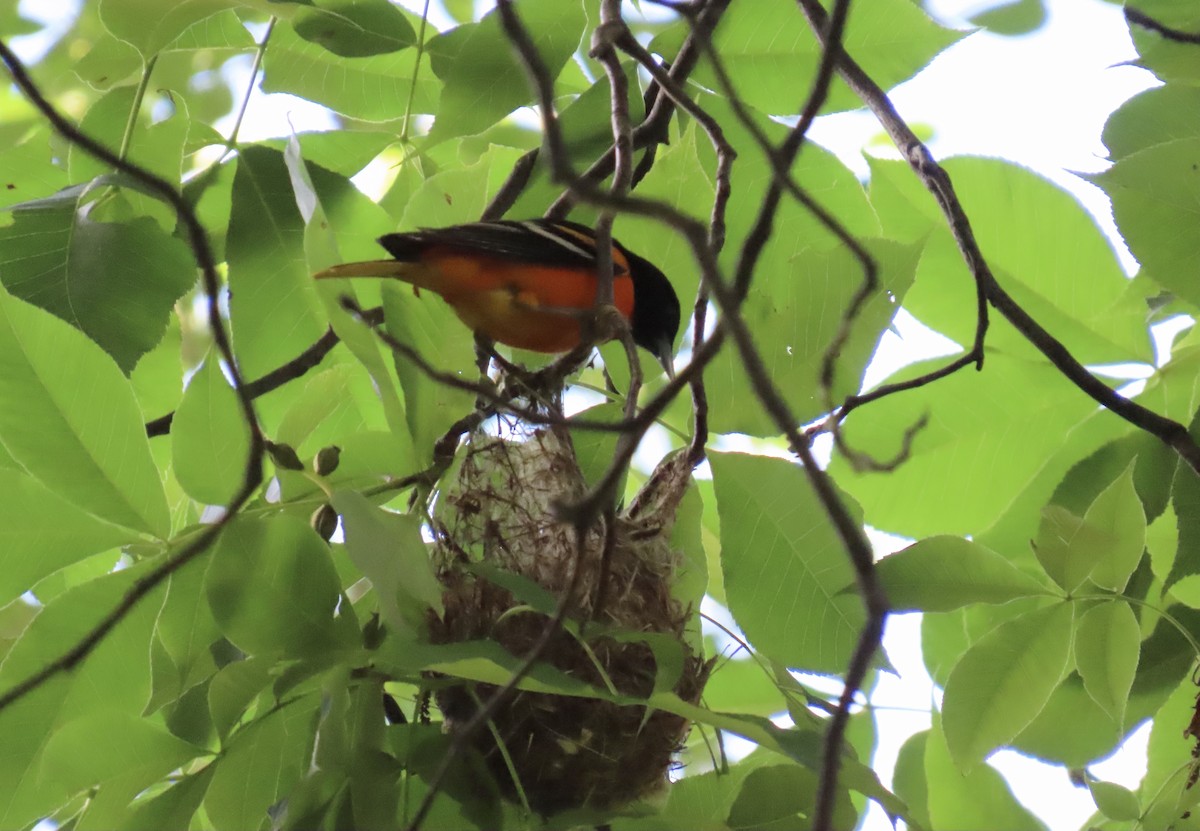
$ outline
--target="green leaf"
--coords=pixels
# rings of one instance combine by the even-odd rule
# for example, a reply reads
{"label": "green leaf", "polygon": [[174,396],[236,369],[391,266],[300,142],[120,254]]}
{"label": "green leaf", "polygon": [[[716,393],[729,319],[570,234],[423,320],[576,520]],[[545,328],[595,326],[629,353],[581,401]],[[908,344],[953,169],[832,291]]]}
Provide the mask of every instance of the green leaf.
{"label": "green leaf", "polygon": [[[295,447],[302,457],[311,456],[323,447],[339,445],[345,435],[365,428],[386,429],[386,422],[376,405],[377,399],[366,374],[356,363],[346,361],[306,376],[302,389],[293,387],[293,395],[288,407],[281,416],[275,435],[277,440]],[[340,460],[339,469],[345,462],[344,458]]]}
{"label": "green leaf", "polygon": [[1170,593],[1178,601],[1192,608],[1200,608],[1200,575],[1191,575],[1181,579],[1171,586]]}
{"label": "green leaf", "polygon": [[724,821],[745,777],[755,770],[779,760],[774,754],[759,751],[731,765],[724,771],[709,771],[686,776],[671,785],[666,795],[665,804],[656,815],[639,820],[623,820],[613,823],[613,828],[622,831],[667,831],[671,829],[695,829],[699,831],[726,831],[728,824]]}
{"label": "green leaf", "polygon": [[[153,623],[162,595],[159,588],[132,609],[71,673],[61,674],[0,713],[0,729],[4,737],[4,753],[0,755],[0,828],[24,828],[55,811],[69,796],[63,783],[37,776],[48,739],[66,722],[100,713],[139,717],[152,690],[148,657]],[[63,592],[46,605],[20,635],[0,667],[0,690],[7,692],[45,667],[48,660],[66,653],[125,597],[134,581],[146,573],[147,564],[141,564],[103,576]]]}
{"label": "green leaf", "polygon": [[[147,710],[154,707],[158,698],[166,702],[163,711],[167,729],[176,736],[197,746],[206,748],[215,747],[217,736],[208,704],[208,692],[216,665],[210,660],[207,667],[196,661],[191,667],[176,667],[169,661],[171,667],[163,667],[169,671],[174,667],[183,692],[173,699],[168,697],[167,685],[172,682],[169,678],[160,683],[160,677],[156,672],[154,693]],[[156,659],[162,640],[156,639],[153,643],[152,664]],[[201,676],[200,682],[186,686],[196,676]],[[192,669],[192,678],[184,675],[186,669]]]}
{"label": "green leaf", "polygon": [[1004,557],[977,543],[959,537],[937,536],[922,540],[881,560],[876,570],[893,612],[916,610],[940,612],[953,610],[973,603],[1005,603],[1016,598],[1048,594],[1047,588],[1036,579],[1016,568]]}
{"label": "green leaf", "polygon": [[1192,137],[1157,144],[1123,158],[1105,172],[1088,178],[1103,188],[1112,200],[1114,217],[1123,238],[1148,275],[1164,288],[1195,306],[1200,305],[1200,288],[1191,277],[1191,267],[1200,255],[1200,241],[1190,231],[1200,219],[1200,171],[1195,159],[1200,150],[1200,138]]}
{"label": "green leaf", "polygon": [[[742,310],[773,382],[784,391],[796,420],[806,423],[827,409],[819,379],[826,354],[841,329],[844,312],[864,280],[863,266],[843,245],[828,250],[798,250],[777,268],[763,267]],[[860,391],[864,370],[914,278],[921,248],[880,240],[863,241],[878,267],[878,286],[866,302],[836,360],[832,399],[837,400]],[[762,436],[777,435],[781,430],[756,402],[756,396],[738,351],[731,345],[714,360],[706,377],[713,429],[720,432],[739,432]],[[801,244],[790,234],[781,236],[772,253],[778,256],[782,247]]]}
{"label": "green leaf", "polygon": [[[900,450],[904,428],[930,413],[929,424],[915,436],[908,461],[887,475],[854,472],[837,453],[829,469],[838,482],[862,504],[870,525],[914,538],[940,534],[975,534],[994,523],[1037,475],[1062,442],[1062,437],[1093,413],[1096,405],[1043,361],[1024,361],[991,351],[984,372],[961,371],[915,393],[890,396],[851,414],[845,422],[845,436],[850,445],[879,459],[890,459]],[[946,364],[944,358],[907,367],[888,381],[910,378]],[[964,486],[964,483],[986,483],[986,487]]]}
{"label": "green leaf", "polygon": [[174,3],[161,3],[156,0],[100,0],[99,9],[100,18],[109,32],[133,46],[146,58],[153,56],[197,21],[239,4],[236,0],[186,0]]}
{"label": "green leaf", "polygon": [[[169,117],[152,122],[150,116],[152,99],[147,99],[135,117],[132,112],[138,102],[137,87],[133,85],[115,87],[91,105],[78,126],[80,130],[102,144],[115,148],[126,145],[125,158],[144,167],[172,184],[179,183],[182,177],[184,152],[190,125],[186,100],[182,96],[165,98],[162,103],[169,106]],[[81,183],[116,172],[106,163],[97,159],[76,145],[72,145],[67,156],[69,174],[72,183]],[[134,189],[124,189],[121,194],[133,203],[135,213],[155,217],[167,232],[175,227],[176,215],[173,209],[158,197],[153,197]],[[106,207],[101,199],[99,207]]]}
{"label": "green leaf", "polygon": [[[352,176],[360,171],[386,148],[398,140],[395,134],[383,131],[361,131],[351,132],[334,130],[293,134],[300,145],[302,158],[307,162],[342,176]],[[262,144],[282,151],[291,140],[269,140]]]}
{"label": "green leaf", "polygon": [[[1124,458],[1119,457],[1127,448],[1123,443],[1116,443],[1121,452],[1108,454],[1105,444],[1137,432],[1102,409],[1094,408],[1091,413],[1067,433],[1060,445],[1048,451],[1041,468],[986,531],[974,535],[975,540],[1002,553],[1021,569],[1031,573],[1041,570],[1031,543],[1036,537],[1043,509],[1049,503],[1061,504],[1077,514],[1083,514],[1100,490],[1118,475],[1134,454]],[[1139,457],[1135,485],[1143,471],[1152,472],[1154,454]],[[1094,481],[1086,478],[1089,474],[1097,477]],[[1089,466],[1095,474],[1084,472]]]}
{"label": "green leaf", "polygon": [[1036,555],[1048,574],[1067,592],[1073,592],[1088,577],[1095,565],[1092,553],[1104,547],[1104,532],[1091,526],[1079,517],[1057,505],[1049,505],[1044,510],[1037,537],[1033,544]]}
{"label": "green leaf", "polygon": [[974,25],[984,27],[996,34],[1011,36],[1028,34],[1040,28],[1046,23],[1047,13],[1044,0],[1013,0],[999,4],[973,16],[968,21]]}
{"label": "green leaf", "polygon": [[797,765],[773,765],[756,768],[747,775],[737,796],[730,808],[726,822],[731,829],[802,828],[801,817],[810,815],[813,807],[816,781],[813,773]]}
{"label": "green leaf", "polygon": [[177,781],[166,791],[138,800],[131,805],[128,820],[120,827],[120,831],[160,831],[165,828],[186,828],[202,802],[216,769],[212,764],[197,773],[183,777]]}
{"label": "green leaf", "polygon": [[[1168,505],[1166,510],[1147,528],[1146,544],[1152,571],[1155,577],[1165,581],[1171,571],[1178,546],[1178,521],[1173,509]],[[1171,586],[1173,593],[1187,577]]]}
{"label": "green leaf", "polygon": [[[304,256],[309,272],[314,272],[341,261],[339,231],[353,249],[355,236],[373,228],[368,245],[372,256],[377,256],[377,247],[374,237],[391,228],[391,223],[382,210],[368,200],[345,178],[314,168],[310,170],[301,157],[299,143],[293,136],[284,153],[284,160],[299,212],[304,223],[303,240]],[[377,390],[394,437],[404,443],[405,455],[412,455],[407,445],[409,436],[404,409],[393,377],[380,353],[381,345],[373,333],[343,308],[340,298],[355,297],[355,290],[347,284],[327,281],[316,288],[336,334],[368,371]],[[332,206],[327,214],[324,204],[327,196]]]}
{"label": "green leaf", "polygon": [[[397,439],[394,433],[387,431],[364,431],[340,436],[335,443],[342,449],[338,469],[325,480],[330,487],[344,486],[363,487],[376,484],[384,477],[398,478],[410,474],[413,469],[411,448]],[[279,475],[285,499],[294,499],[317,494],[320,489],[312,480],[283,470]],[[317,445],[312,451],[319,450],[322,445]]]}
{"label": "green leaf", "polygon": [[[535,97],[524,68],[517,58],[494,9],[476,24],[467,24],[433,39],[428,47],[434,58],[434,71],[445,82],[429,137],[430,144],[460,136],[479,133]],[[554,78],[579,46],[585,23],[581,4],[571,0],[525,0],[517,10],[550,77]]]}
{"label": "green leaf", "polygon": [[[731,15],[717,28],[713,41],[739,94],[750,105],[770,114],[795,114],[812,82],[820,54],[820,45],[795,5],[784,0],[760,0],[753,15]],[[871,13],[851,13],[843,40],[844,49],[860,61],[865,72],[885,90],[899,84],[927,65],[934,56],[963,35],[936,25],[914,4],[900,0],[878,0],[871,5]],[[650,42],[650,50],[673,60],[689,30],[681,20]],[[826,106],[829,111],[852,109],[860,104],[840,83],[835,83]],[[709,89],[722,89],[705,61],[691,79]]]}
{"label": "green leaf", "polygon": [[263,91],[293,94],[326,106],[345,116],[375,122],[388,121],[404,117],[411,100],[411,114],[435,113],[440,83],[430,68],[428,54],[419,57],[416,49],[359,58],[341,58],[319,45],[305,41],[287,26],[277,26],[264,59]]}
{"label": "green leaf", "polygon": [[249,449],[249,429],[246,424],[235,392],[221,371],[219,356],[211,350],[203,365],[191,378],[172,423],[171,432],[173,471],[180,484],[188,494],[201,503],[216,505],[226,505],[240,488],[245,478]]}
{"label": "green leaf", "polygon": [[1041,712],[1010,744],[1016,751],[1071,768],[1083,768],[1113,753],[1125,734],[1122,723],[1100,707],[1086,691],[1078,675],[1072,674],[1054,690]]}
{"label": "green leaf", "polygon": [[135,83],[143,68],[143,60],[141,54],[130,44],[111,35],[105,34],[94,41],[85,55],[75,63],[73,68],[76,75],[88,85],[98,90],[106,90]]}
{"label": "green leaf", "polygon": [[1181,681],[1155,715],[1147,747],[1147,769],[1139,788],[1139,795],[1145,810],[1141,817],[1142,828],[1171,828],[1197,799],[1196,791],[1187,785],[1190,772],[1189,762],[1195,739],[1183,732],[1195,715],[1196,699],[1196,687],[1189,676]]}
{"label": "green leaf", "polygon": [[184,691],[207,678],[215,669],[211,647],[220,637],[220,632],[213,618],[204,593],[205,572],[200,566],[190,565],[173,573],[169,579],[167,596],[156,621],[156,633],[163,648],[177,672],[180,689]]}
{"label": "green leaf", "polygon": [[287,795],[308,768],[312,750],[315,709],[319,703],[319,696],[309,696],[286,707],[266,714],[237,733],[222,756],[215,764],[216,770],[204,799],[204,809],[216,831],[243,831],[267,826],[269,819],[268,811],[282,797]]}
{"label": "green leaf", "polygon": [[972,646],[955,667],[946,683],[943,710],[943,723],[948,746],[957,766],[968,773],[992,751],[1011,740],[1037,716],[1066,672],[1071,643],[1073,609],[1070,603],[1056,603],[1049,607],[1023,615],[998,627]]}
{"label": "green leaf", "polygon": [[1133,482],[1134,462],[1131,462],[1125,471],[1094,500],[1083,520],[1102,534],[1103,544],[1091,553],[1095,563],[1090,575],[1091,580],[1099,586],[1117,592],[1122,591],[1141,559],[1145,549],[1146,517]]}
{"label": "green leaf", "polygon": [[[685,492],[676,512],[670,538],[670,546],[682,555],[671,585],[672,597],[678,601],[684,609],[699,609],[706,595],[709,584],[709,565],[703,541],[703,513],[706,508],[699,488],[694,478]],[[691,623],[685,627],[684,636],[698,653],[701,647],[700,622],[698,616],[692,614]]]}
{"label": "green leaf", "polygon": [[244,660],[234,661],[221,668],[213,678],[208,689],[208,701],[214,726],[219,736],[225,740],[254,698],[271,682],[271,670],[274,662],[269,658],[251,657]]}
{"label": "green leaf", "polygon": [[[589,486],[594,486],[601,478],[612,463],[619,434],[613,432],[578,429],[571,432],[571,439],[580,470]],[[624,402],[612,400],[582,410],[577,414],[579,418],[604,422],[617,422],[624,418]]]}
{"label": "green leaf", "polygon": [[[1174,557],[1164,583],[1168,589],[1184,577],[1200,573],[1200,478],[1187,464],[1180,464],[1175,475],[1172,490],[1172,508],[1177,521],[1177,545]],[[1200,431],[1200,415],[1196,415],[1188,431],[1195,438]]]}
{"label": "green leaf", "polygon": [[1108,818],[1119,821],[1130,821],[1137,820],[1142,814],[1140,803],[1136,794],[1120,785],[1109,782],[1089,780],[1088,787],[1099,811]]}
{"label": "green leaf", "polygon": [[203,753],[201,749],[179,739],[157,726],[133,714],[102,710],[68,722],[50,737],[42,756],[41,775],[72,794],[97,786],[104,790],[116,790],[126,803],[147,786]]}
{"label": "green leaf", "polygon": [[131,386],[111,359],[77,330],[48,313],[20,301],[0,289],[0,444],[40,482],[85,510],[111,522],[166,538],[171,530],[167,506]]}
{"label": "green leaf", "polygon": [[[785,699],[769,671],[756,660],[739,656],[718,663],[704,688],[704,704],[714,710],[732,713],[743,713],[761,716],[769,716],[784,709]],[[717,650],[709,649],[708,654],[716,654]]]}
{"label": "green leaf", "polygon": [[92,555],[138,539],[138,535],[130,530],[105,522],[80,509],[23,472],[9,468],[0,468],[0,503],[11,520],[0,523],[0,607],[18,596],[47,575]]}
{"label": "green leaf", "polygon": [[1129,99],[1110,115],[1104,127],[1102,139],[1109,151],[1110,158],[1116,161],[1153,146],[1200,135],[1200,88],[1187,85],[1170,84],[1143,91]]}
{"label": "green leaf", "polygon": [[[1109,442],[1086,458],[1072,466],[1055,489],[1051,501],[1077,514],[1084,514],[1095,499],[1103,490],[1118,479],[1126,468],[1133,464],[1133,482],[1147,521],[1160,515],[1170,502],[1172,480],[1179,461],[1178,454],[1159,439],[1141,430],[1133,430],[1120,438]],[[1152,402],[1145,402],[1147,406],[1155,407]]]}
{"label": "green leaf", "polygon": [[1077,668],[1088,692],[1094,700],[1117,720],[1121,721],[1137,669],[1141,643],[1141,629],[1136,617],[1127,602],[1113,601],[1097,605],[1082,616],[1077,626],[1074,643]]}
{"label": "green leaf", "polygon": [[[325,312],[304,257],[304,223],[298,211],[282,154],[268,148],[242,147],[234,180],[226,250],[229,270],[230,318],[240,367],[248,378],[257,378],[292,359],[320,337],[324,330]],[[287,328],[277,325],[286,319]]]}
{"label": "green leaf", "polygon": [[13,295],[44,308],[84,332],[114,358],[128,375],[139,359],[163,337],[174,302],[195,284],[195,267],[186,244],[163,231],[153,219],[143,216],[120,222],[102,222],[91,219],[87,204],[94,195],[86,186],[74,186],[42,200],[14,207],[13,222],[0,228],[0,249],[5,252],[0,263],[3,283]]}
{"label": "green leaf", "polygon": [[[843,545],[799,465],[778,459],[731,453],[715,453],[710,456],[721,524],[722,562],[728,606],[744,632],[760,651],[792,667],[831,674],[844,671],[865,617],[857,595],[840,593],[855,578]],[[857,515],[857,507],[849,503],[850,514]]]}
{"label": "green leaf", "polygon": [[306,523],[287,514],[261,518],[239,518],[224,531],[211,557],[205,589],[214,618],[227,638],[245,652],[253,654],[283,653],[289,656],[313,656],[348,645],[346,628],[335,617],[340,601],[339,584],[327,548]]}
{"label": "green leaf", "polygon": [[[465,381],[474,381],[478,373],[474,365],[474,336],[447,304],[428,291],[419,298],[409,287],[390,283],[384,286],[382,297],[387,331],[398,341],[412,348],[441,371],[453,374]],[[406,357],[396,353],[393,363],[404,394],[404,411],[413,439],[414,449],[418,448],[423,462],[431,459],[434,445],[452,424],[473,408],[474,394],[431,378]]]}
{"label": "green leaf", "polygon": [[1004,778],[989,765],[979,765],[963,775],[950,752],[939,720],[935,717],[933,729],[929,732],[925,749],[925,776],[928,783],[928,813],[932,828],[959,831],[995,831],[999,829],[1027,831],[1046,831],[1046,826],[1016,800]]}
{"label": "green leaf", "polygon": [[[476,640],[441,645],[434,647],[404,643],[401,648],[403,665],[419,671],[431,671],[463,679],[495,685],[504,685],[513,675],[522,662],[495,640]],[[545,663],[539,663],[518,683],[518,689],[534,692],[576,697],[605,699],[614,698],[601,689]]]}
{"label": "green leaf", "polygon": [[928,814],[929,789],[925,769],[926,746],[929,739],[929,731],[925,730],[914,734],[907,739],[899,750],[893,777],[894,787],[897,795],[904,800],[909,809],[908,818],[922,826],[931,826]]}
{"label": "green leaf", "polygon": [[203,50],[246,50],[255,48],[256,42],[233,8],[203,18],[190,25],[177,37],[164,47],[163,52]]}
{"label": "green leaf", "polygon": [[[1190,639],[1174,626],[1158,625],[1143,642],[1137,672],[1131,694],[1126,717],[1130,722],[1153,715],[1183,679],[1190,679],[1190,673],[1195,661],[1195,650]],[[1200,612],[1186,608],[1176,607],[1170,611],[1185,631],[1200,631]]]}
{"label": "green leaf", "polygon": [[431,609],[440,615],[442,611],[442,588],[435,576],[426,545],[421,537],[420,520],[414,515],[390,513],[372,505],[361,494],[350,491],[337,491],[331,502],[342,518],[345,528],[347,551],[351,559],[371,582],[379,599],[380,611],[386,622],[398,633],[410,634],[424,630],[426,613]]}
{"label": "green leaf", "polygon": [[[1200,77],[1200,63],[1192,43],[1179,41],[1164,36],[1159,32],[1130,21],[1130,35],[1141,59],[1139,64],[1151,70],[1162,80],[1195,83]],[[1200,30],[1200,20],[1196,17],[1195,6],[1183,0],[1137,0],[1129,5],[1145,12],[1154,20],[1177,31],[1191,33]]]}
{"label": "green leaf", "polygon": [[9,148],[0,157],[0,179],[3,183],[0,193],[0,206],[7,207],[14,204],[44,198],[66,187],[69,183],[63,169],[52,162],[52,153],[49,141],[44,133],[36,133],[21,143]]}
{"label": "green leaf", "polygon": [[[993,159],[959,158],[945,163],[985,258],[1008,293],[1083,363],[1152,362],[1152,350],[1145,324],[1146,309],[1143,298],[1133,289],[1107,238],[1076,197],[1040,176],[1011,163]],[[904,195],[890,210],[918,213],[929,223],[930,236],[914,287],[905,298],[905,307],[924,323],[963,345],[974,339],[976,288],[936,204],[913,178],[906,163],[873,163],[872,172],[889,178],[891,185]],[[1035,351],[1015,328],[1006,324],[991,327],[987,347],[1031,358]]]}
{"label": "green leaf", "polygon": [[314,0],[310,5],[302,6],[291,22],[296,32],[303,39],[320,45],[332,53],[347,58],[364,57],[398,51],[412,45],[416,39],[416,33],[404,15],[386,0]]}

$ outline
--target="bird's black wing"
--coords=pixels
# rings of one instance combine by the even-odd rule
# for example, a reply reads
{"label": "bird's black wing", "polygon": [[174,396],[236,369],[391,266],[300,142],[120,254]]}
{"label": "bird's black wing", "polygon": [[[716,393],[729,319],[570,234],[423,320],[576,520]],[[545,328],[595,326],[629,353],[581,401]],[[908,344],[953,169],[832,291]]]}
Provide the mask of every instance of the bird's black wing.
{"label": "bird's black wing", "polygon": [[592,229],[576,222],[543,220],[505,221],[484,222],[386,235],[379,239],[380,244],[395,258],[402,261],[417,261],[426,249],[436,246],[493,255],[519,261],[551,266],[595,266],[596,250]]}

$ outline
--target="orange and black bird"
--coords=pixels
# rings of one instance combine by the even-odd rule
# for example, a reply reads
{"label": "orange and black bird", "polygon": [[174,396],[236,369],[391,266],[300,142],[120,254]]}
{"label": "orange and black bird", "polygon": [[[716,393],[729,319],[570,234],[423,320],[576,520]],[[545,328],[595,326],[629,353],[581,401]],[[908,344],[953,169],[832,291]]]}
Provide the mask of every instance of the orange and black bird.
{"label": "orange and black bird", "polygon": [[[316,274],[318,278],[366,276],[394,278],[440,295],[468,327],[492,340],[519,348],[550,353],[569,351],[581,342],[582,312],[594,308],[597,286],[597,251],[594,230],[576,222],[537,219],[525,221],[493,221],[383,235],[378,241],[394,259],[338,265]],[[671,374],[674,341],[680,325],[680,304],[672,285],[659,268],[613,240],[614,302],[629,323],[634,343],[648,349]]]}

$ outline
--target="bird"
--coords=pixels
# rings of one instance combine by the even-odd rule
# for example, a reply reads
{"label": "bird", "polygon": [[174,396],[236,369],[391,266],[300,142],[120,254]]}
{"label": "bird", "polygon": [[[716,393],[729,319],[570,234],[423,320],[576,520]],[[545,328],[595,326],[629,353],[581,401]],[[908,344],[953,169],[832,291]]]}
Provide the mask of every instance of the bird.
{"label": "bird", "polygon": [[[383,235],[377,241],[393,259],[340,264],[316,273],[315,278],[379,277],[397,279],[441,296],[468,328],[498,343],[543,353],[566,353],[580,344],[583,337],[583,313],[595,307],[597,284],[597,248],[594,230],[574,221],[534,219],[487,221]],[[657,266],[613,240],[614,305],[629,323],[633,342],[649,351],[671,376],[674,344],[680,323],[680,303],[671,282]]]}

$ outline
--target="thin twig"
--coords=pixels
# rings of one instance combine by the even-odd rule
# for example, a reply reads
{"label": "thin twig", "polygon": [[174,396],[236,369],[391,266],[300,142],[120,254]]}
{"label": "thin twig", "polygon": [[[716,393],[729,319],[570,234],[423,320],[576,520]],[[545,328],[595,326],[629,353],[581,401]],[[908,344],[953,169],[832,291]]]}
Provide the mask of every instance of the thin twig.
{"label": "thin twig", "polygon": [[[302,376],[320,364],[328,353],[341,341],[330,327],[320,338],[293,359],[255,380],[245,383],[245,392],[251,399],[256,399]],[[156,437],[169,433],[175,412],[171,411],[146,423],[145,427],[148,437]],[[376,324],[382,320],[382,309],[377,307],[372,309],[360,310],[360,317],[369,323]]]}
{"label": "thin twig", "polygon": [[[399,139],[401,143],[407,143],[408,139],[413,103],[415,99],[421,68],[421,64],[425,49],[425,36],[428,20],[430,1],[425,0],[421,16],[421,20],[417,36],[413,73],[405,106],[401,131]],[[409,158],[406,153],[405,159]]]}
{"label": "thin twig", "polygon": [[[655,422],[663,409],[657,408],[648,412],[645,408],[630,417],[614,422],[602,421],[576,416],[567,417],[550,409],[542,411],[520,406],[513,401],[526,389],[557,385],[565,371],[553,365],[533,374],[527,387],[519,378],[515,383],[510,381],[499,388],[488,380],[473,382],[439,369],[429,362],[419,351],[395,338],[384,330],[373,328],[375,335],[391,350],[409,361],[434,382],[477,395],[477,407],[486,408],[491,412],[506,412],[532,424],[606,433],[624,433],[640,429]],[[345,296],[341,298],[341,305],[354,317],[373,326],[379,322],[370,318],[371,310],[362,310],[351,297]]]}
{"label": "thin twig", "polygon": [[520,157],[514,165],[507,179],[493,197],[482,213],[481,220],[486,221],[500,219],[510,210],[529,183],[533,172],[536,167],[540,151],[535,147]]}
{"label": "thin twig", "polygon": [[[699,7],[699,11],[694,14],[694,23],[690,34],[681,47],[672,64],[669,75],[678,83],[682,83],[693,71],[701,55],[699,44],[710,36],[727,8],[731,0],[707,0],[707,2],[691,4],[693,9]],[[658,96],[651,111],[631,135],[634,148],[641,148],[653,143],[660,143],[666,140],[668,126],[674,112],[675,103],[668,97]],[[611,147],[582,174],[581,179],[592,182],[600,182],[614,172],[616,148]],[[550,218],[561,218],[568,213],[579,195],[568,188],[550,207],[546,214]]]}
{"label": "thin twig", "polygon": [[148,85],[159,55],[155,54],[146,61],[138,84],[136,88],[133,100],[117,153],[118,158],[123,159],[127,156]]}
{"label": "thin twig", "polygon": [[[731,171],[737,154],[725,137],[723,130],[713,117],[689,97],[680,84],[652,58],[625,25],[616,39],[617,45],[648,71],[660,90],[701,125],[713,146],[717,161],[714,200],[710,215],[708,241],[714,256],[722,250],[726,235],[725,214],[731,191]],[[694,467],[705,458],[708,438],[708,402],[703,373],[694,373],[690,384],[693,406],[693,435],[689,445],[689,460]],[[697,296],[693,305],[693,352],[698,350],[703,339],[710,293],[702,280],[697,289]]]}
{"label": "thin twig", "polygon": [[229,136],[226,140],[226,150],[214,166],[218,165],[236,148],[238,136],[252,96],[257,84],[259,75],[267,46],[277,21],[276,16],[271,16],[261,40],[257,45],[252,65],[250,77],[246,91],[241,101]]}

